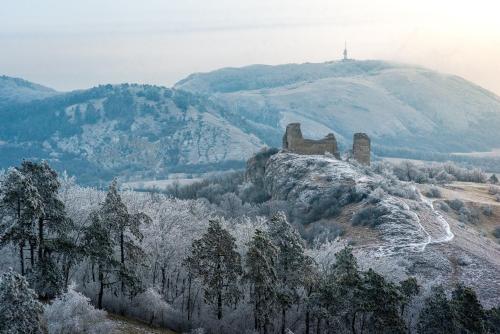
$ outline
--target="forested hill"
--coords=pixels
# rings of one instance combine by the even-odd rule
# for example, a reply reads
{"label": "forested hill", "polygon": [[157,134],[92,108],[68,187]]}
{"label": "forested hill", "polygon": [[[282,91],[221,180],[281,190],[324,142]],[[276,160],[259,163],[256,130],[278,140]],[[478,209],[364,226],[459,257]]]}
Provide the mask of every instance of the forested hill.
{"label": "forested hill", "polygon": [[353,132],[367,132],[372,139],[375,154],[393,156],[475,151],[486,151],[500,146],[500,99],[493,94],[461,78],[413,66],[377,61],[353,61],[271,66],[257,65],[240,68],[229,68],[202,74],[194,74],[176,84],[174,88],[129,84],[100,86],[86,90],[62,93],[18,79],[2,77],[0,83],[0,169],[19,164],[25,158],[46,159],[60,171],[65,170],[78,177],[79,183],[98,184],[116,176],[123,180],[142,180],[163,179],[173,172],[194,173],[243,167],[246,159],[264,146],[281,146],[282,135],[287,122],[300,122],[305,135],[314,139],[331,132],[335,133],[342,149],[349,148]]}
{"label": "forested hill", "polygon": [[0,168],[11,166],[26,158],[41,158],[49,160],[58,170],[65,170],[77,176],[80,182],[96,184],[100,181],[106,181],[116,176],[126,179],[143,179],[164,178],[171,172],[192,172],[242,167],[247,156],[265,145],[255,134],[246,133],[226,119],[220,109],[209,101],[186,92],[157,86],[124,84],[115,86],[109,85],[59,95],[39,101],[21,104],[13,104],[0,109],[0,153],[2,157]]}

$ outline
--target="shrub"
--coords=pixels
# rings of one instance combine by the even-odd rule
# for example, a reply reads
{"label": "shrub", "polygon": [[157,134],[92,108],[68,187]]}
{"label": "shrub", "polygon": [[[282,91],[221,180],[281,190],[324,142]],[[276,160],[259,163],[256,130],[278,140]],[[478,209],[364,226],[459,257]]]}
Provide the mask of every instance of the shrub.
{"label": "shrub", "polygon": [[380,202],[386,196],[386,192],[380,187],[378,187],[370,193],[368,197],[368,202],[372,204],[375,204]]}
{"label": "shrub", "polygon": [[441,198],[442,196],[441,192],[439,188],[434,186],[431,186],[426,193],[426,196],[432,198]]}
{"label": "shrub", "polygon": [[459,210],[460,217],[459,215],[459,220],[464,223],[468,223],[475,224],[480,221],[479,220],[479,214],[477,210],[473,208],[468,208],[464,206]]}
{"label": "shrub", "polygon": [[0,333],[10,334],[25,333],[39,334],[43,333],[41,317],[42,311],[42,304],[36,299],[36,295],[34,291],[28,287],[28,283],[23,276],[10,269],[0,276]]}
{"label": "shrub", "polygon": [[494,195],[500,194],[500,187],[492,185],[490,185],[488,190],[489,194]]}
{"label": "shrub", "polygon": [[352,225],[356,226],[358,225],[374,227],[382,223],[381,217],[387,214],[389,211],[386,207],[380,206],[373,206],[364,208],[360,210],[354,214],[351,220]]}
{"label": "shrub", "polygon": [[495,198],[497,202],[500,202],[500,194],[497,194]]}
{"label": "shrub", "polygon": [[498,228],[497,226],[493,232],[493,234],[496,238],[500,239],[500,226]]}
{"label": "shrub", "polygon": [[453,210],[458,211],[464,207],[464,203],[460,200],[459,199],[455,199],[450,201],[449,200],[448,204]]}
{"label": "shrub", "polygon": [[440,205],[440,209],[445,212],[449,212],[450,208],[445,202],[440,202],[439,205]]}
{"label": "shrub", "polygon": [[90,303],[90,299],[78,292],[74,290],[74,286],[70,286],[67,292],[55,299],[52,304],[46,306],[44,314],[47,320],[49,334],[70,334],[75,333],[106,334],[112,331],[113,327],[113,323],[108,320],[105,311],[95,309]]}
{"label": "shrub", "polygon": [[485,216],[491,217],[493,214],[493,210],[491,206],[489,205],[484,205],[486,206],[482,206],[482,211]]}

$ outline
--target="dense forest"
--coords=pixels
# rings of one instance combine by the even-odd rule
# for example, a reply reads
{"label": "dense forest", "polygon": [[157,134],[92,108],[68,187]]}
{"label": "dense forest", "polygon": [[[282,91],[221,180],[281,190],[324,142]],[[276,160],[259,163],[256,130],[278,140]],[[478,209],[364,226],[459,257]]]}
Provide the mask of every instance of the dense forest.
{"label": "dense forest", "polygon": [[[237,174],[185,187],[174,186],[166,193],[122,191],[114,180],[106,191],[78,186],[67,174],[59,175],[45,162],[27,161],[0,174],[0,333],[109,333],[115,324],[106,317],[106,311],[142,320],[154,326],[169,328],[177,332],[210,333],[498,333],[500,329],[500,308],[484,309],[472,288],[459,283],[451,290],[410,277],[400,281],[392,281],[369,268],[361,268],[350,246],[333,238],[304,240],[292,210],[285,203],[271,202],[259,195],[259,189],[241,187],[241,175]],[[415,182],[454,178],[485,180],[485,175],[476,170],[469,171],[448,165],[426,169],[408,164],[390,168],[394,177]],[[388,166],[374,166],[386,172]]]}

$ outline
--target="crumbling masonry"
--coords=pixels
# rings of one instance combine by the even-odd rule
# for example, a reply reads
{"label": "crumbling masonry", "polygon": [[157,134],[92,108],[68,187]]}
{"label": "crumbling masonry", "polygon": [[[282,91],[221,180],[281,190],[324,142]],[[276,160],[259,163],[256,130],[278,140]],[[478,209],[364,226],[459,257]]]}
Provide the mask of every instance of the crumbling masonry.
{"label": "crumbling masonry", "polygon": [[362,164],[366,165],[370,165],[370,161],[371,143],[370,139],[367,134],[363,133],[355,133],[353,139],[353,156],[355,160]]}
{"label": "crumbling masonry", "polygon": [[327,135],[324,139],[318,140],[304,139],[300,127],[300,123],[289,123],[287,126],[283,139],[283,149],[285,149],[295,153],[307,155],[321,155],[328,151],[338,159],[341,158],[340,157],[335,136],[331,133]]}
{"label": "crumbling masonry", "polygon": [[[291,123],[286,126],[286,131],[283,138],[283,149],[287,150],[294,153],[306,155],[321,155],[327,152],[333,155],[338,159],[340,159],[340,154],[338,150],[337,143],[335,136],[331,133],[321,140],[304,139],[300,127],[300,123]],[[370,165],[371,144],[370,139],[366,133],[355,133],[353,139],[353,158],[362,164]]]}

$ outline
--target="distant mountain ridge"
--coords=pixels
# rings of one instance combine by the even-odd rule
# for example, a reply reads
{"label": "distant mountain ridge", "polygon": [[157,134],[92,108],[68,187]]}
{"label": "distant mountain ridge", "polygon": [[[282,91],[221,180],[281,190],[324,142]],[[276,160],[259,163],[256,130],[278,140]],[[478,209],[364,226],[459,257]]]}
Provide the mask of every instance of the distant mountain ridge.
{"label": "distant mountain ridge", "polygon": [[396,153],[402,150],[413,150],[417,152],[452,152],[485,151],[500,147],[500,97],[463,79],[414,66],[378,61],[352,61],[279,65],[254,65],[241,68],[228,68],[206,73],[193,74],[180,81],[172,88],[135,84],[105,85],[85,90],[63,93],[18,79],[0,77],[0,169],[16,164],[23,158],[48,158],[57,168],[78,176],[81,182],[95,184],[117,176],[127,180],[162,179],[174,172],[200,172],[242,167],[247,158],[264,146],[280,147],[284,127],[291,122],[301,122],[305,137],[317,138],[334,131],[342,149],[348,149],[354,132],[367,132],[372,139],[374,150],[377,154]]}
{"label": "distant mountain ridge", "polygon": [[46,98],[58,94],[58,92],[50,88],[27,81],[23,79],[5,76],[0,76],[0,107],[3,105],[7,105],[11,103],[19,103],[28,102],[34,100]]}

